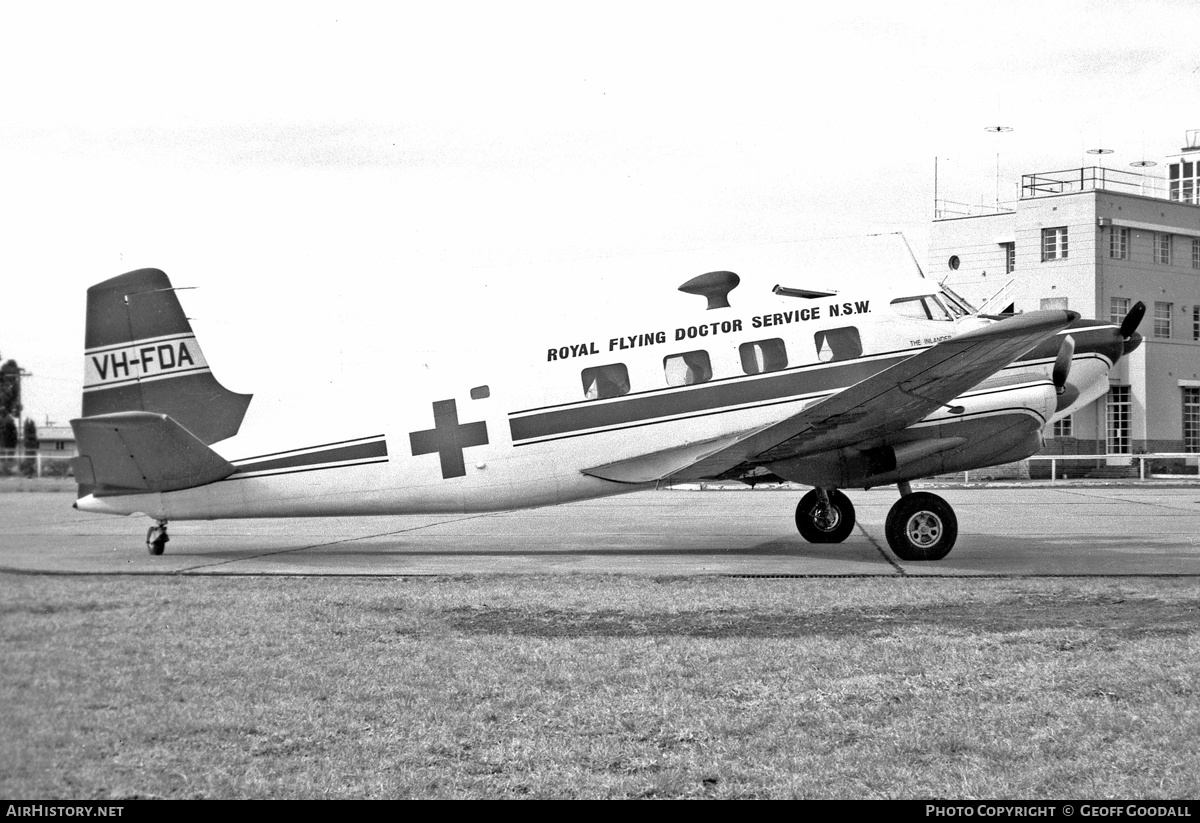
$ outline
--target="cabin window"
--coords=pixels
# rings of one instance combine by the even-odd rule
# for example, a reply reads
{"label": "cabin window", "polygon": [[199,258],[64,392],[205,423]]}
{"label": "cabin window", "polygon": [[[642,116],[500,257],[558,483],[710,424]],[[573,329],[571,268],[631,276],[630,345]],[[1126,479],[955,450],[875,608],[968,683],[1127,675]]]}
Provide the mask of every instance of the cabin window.
{"label": "cabin window", "polygon": [[756,374],[785,369],[788,364],[786,348],[782,338],[773,338],[766,340],[744,343],[738,348],[744,373],[749,374]]}
{"label": "cabin window", "polygon": [[703,350],[698,350],[665,357],[663,362],[668,386],[680,386],[706,382],[712,379],[712,372],[709,354]]}
{"label": "cabin window", "polygon": [[855,327],[840,327],[817,332],[814,336],[814,344],[816,348],[818,359],[823,362],[837,361],[857,358],[861,356],[863,351],[859,330]]}
{"label": "cabin window", "polygon": [[621,363],[617,363],[583,369],[581,375],[584,394],[587,399],[598,399],[621,396],[629,393],[630,385],[627,367]]}
{"label": "cabin window", "polygon": [[490,397],[490,391],[489,386],[485,385],[475,387],[470,390],[470,397],[474,400],[485,399]]}

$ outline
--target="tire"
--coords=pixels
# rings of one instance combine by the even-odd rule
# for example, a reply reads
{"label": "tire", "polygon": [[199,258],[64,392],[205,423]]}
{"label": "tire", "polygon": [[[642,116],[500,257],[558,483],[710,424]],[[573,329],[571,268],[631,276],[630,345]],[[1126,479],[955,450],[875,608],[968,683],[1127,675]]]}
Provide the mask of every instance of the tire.
{"label": "tire", "polygon": [[149,554],[153,556],[158,556],[164,553],[165,546],[169,539],[164,530],[157,527],[150,527],[147,533],[146,543]]}
{"label": "tire", "polygon": [[828,494],[831,510],[829,520],[820,523],[814,515],[819,503],[819,496],[815,490],[804,495],[797,506],[795,520],[798,531],[805,540],[812,543],[840,543],[850,535],[854,527],[856,518],[853,504],[843,492],[829,489]]}
{"label": "tire", "polygon": [[952,508],[943,498],[927,492],[917,492],[902,497],[890,510],[885,523],[885,534],[889,545],[898,558],[907,561],[941,560],[950,552],[957,538],[957,518]]}

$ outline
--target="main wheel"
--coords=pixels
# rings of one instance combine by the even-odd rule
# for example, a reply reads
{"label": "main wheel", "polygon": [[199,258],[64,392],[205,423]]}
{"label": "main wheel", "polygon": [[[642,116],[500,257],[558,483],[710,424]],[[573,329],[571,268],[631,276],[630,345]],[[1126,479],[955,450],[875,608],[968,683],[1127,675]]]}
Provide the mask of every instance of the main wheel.
{"label": "main wheel", "polygon": [[855,510],[849,498],[839,490],[828,490],[829,507],[821,512],[820,497],[814,489],[803,496],[796,509],[795,520],[798,531],[808,541],[814,543],[839,543],[845,540],[852,532],[855,522]]}
{"label": "main wheel", "polygon": [[902,497],[891,508],[885,522],[885,533],[889,546],[900,559],[908,561],[940,560],[946,556],[953,547],[957,536],[957,518],[952,508],[943,498],[927,492],[916,492]]}

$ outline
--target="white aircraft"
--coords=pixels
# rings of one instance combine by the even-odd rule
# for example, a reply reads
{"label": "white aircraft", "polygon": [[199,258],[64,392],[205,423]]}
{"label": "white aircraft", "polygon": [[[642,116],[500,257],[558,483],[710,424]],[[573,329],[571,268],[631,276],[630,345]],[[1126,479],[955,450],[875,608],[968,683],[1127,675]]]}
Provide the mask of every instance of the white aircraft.
{"label": "white aircraft", "polygon": [[885,531],[890,548],[903,560],[942,559],[955,544],[958,523],[951,507],[935,494],[911,491],[911,480],[1020,460],[1038,452],[1046,425],[1105,394],[1111,367],[1142,340],[1135,330],[1145,310],[1139,302],[1119,327],[1062,310],[983,316],[950,290],[916,278],[888,288],[817,291],[785,286],[746,288],[731,297],[741,278],[731,271],[711,271],[679,286],[689,297],[687,309],[633,324],[622,316],[505,351],[508,370],[449,372],[425,386],[407,382],[371,425],[334,442],[301,439],[264,452],[252,433],[240,431],[252,396],[228,391],[214,377],[166,274],[142,268],[88,289],[83,417],[72,422],[81,454],[74,461],[79,511],[147,515],[157,521],[145,538],[151,555],[163,553],[170,520],[475,512],[541,506],[703,480],[794,481],[815,487],[796,506],[795,525],[811,543],[837,543],[849,537],[855,524],[855,508],[842,489],[896,484],[901,495],[887,517]]}

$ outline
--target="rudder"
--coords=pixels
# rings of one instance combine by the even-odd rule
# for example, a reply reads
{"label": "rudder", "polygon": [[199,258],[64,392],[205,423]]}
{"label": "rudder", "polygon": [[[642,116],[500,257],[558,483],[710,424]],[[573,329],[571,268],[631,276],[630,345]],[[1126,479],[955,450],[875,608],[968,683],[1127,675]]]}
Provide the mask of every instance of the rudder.
{"label": "rudder", "polygon": [[236,435],[253,395],[233,393],[222,386],[211,372],[167,275],[159,269],[140,269],[113,278],[88,288],[85,345],[85,374],[83,394],[83,418],[120,412],[139,411],[168,415],[206,445]]}

